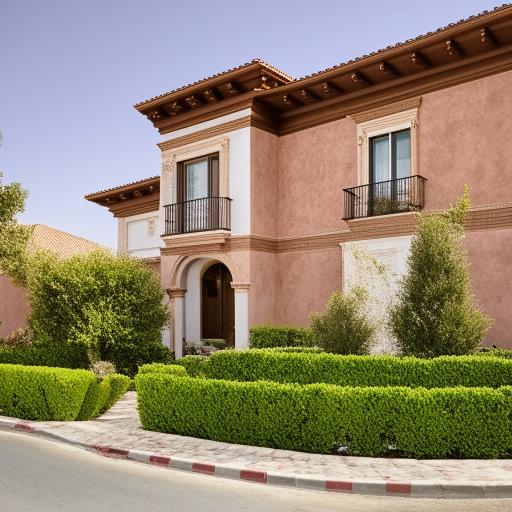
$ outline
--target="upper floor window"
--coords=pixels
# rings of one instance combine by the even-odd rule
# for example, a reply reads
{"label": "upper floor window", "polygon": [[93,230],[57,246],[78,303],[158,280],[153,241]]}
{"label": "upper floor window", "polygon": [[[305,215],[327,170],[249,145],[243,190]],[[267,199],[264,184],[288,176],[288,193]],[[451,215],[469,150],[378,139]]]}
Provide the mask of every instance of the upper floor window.
{"label": "upper floor window", "polygon": [[179,162],[177,166],[177,192],[178,202],[189,201],[209,197],[217,197],[219,194],[219,154],[215,153],[206,156],[185,161]]}
{"label": "upper floor window", "polygon": [[409,177],[411,174],[411,135],[409,127],[408,129],[387,133],[369,138],[369,179],[370,183],[375,183]]}

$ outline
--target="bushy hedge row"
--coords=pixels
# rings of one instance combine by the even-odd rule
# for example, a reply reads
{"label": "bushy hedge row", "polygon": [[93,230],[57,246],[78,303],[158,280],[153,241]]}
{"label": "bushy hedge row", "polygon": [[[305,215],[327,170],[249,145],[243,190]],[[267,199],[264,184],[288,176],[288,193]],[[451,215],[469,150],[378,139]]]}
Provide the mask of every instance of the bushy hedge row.
{"label": "bushy hedge row", "polygon": [[244,381],[266,380],[284,383],[296,383],[303,384],[324,383],[345,386],[399,386],[432,388],[461,386],[470,387],[496,387],[512,385],[512,360],[494,357],[468,356],[446,356],[429,359],[422,359],[411,357],[377,356],[346,356],[323,353],[290,353],[266,350],[247,350],[245,351],[224,351],[213,354],[205,362],[201,370],[207,378]]}
{"label": "bushy hedge row", "polygon": [[386,455],[391,451],[397,455],[416,457],[464,457],[473,458],[506,457],[512,453],[512,386],[497,389],[481,388],[414,389],[399,387],[344,387],[322,384],[307,385],[285,384],[270,382],[240,382],[190,378],[155,373],[138,375],[135,380],[138,393],[138,404],[141,421],[145,429],[211,439],[225,442],[263,446],[317,453],[328,453],[340,446],[347,446],[350,455],[377,456]]}
{"label": "bushy hedge row", "polygon": [[307,347],[305,346],[290,346],[286,347],[275,347],[264,349],[267,351],[273,352],[304,353],[320,353],[325,351],[322,348],[314,346]]}
{"label": "bushy hedge row", "polygon": [[146,364],[139,367],[138,374],[153,373],[161,373],[172,374],[178,376],[186,376],[187,372],[184,366],[174,364],[153,363],[149,364]]}
{"label": "bushy hedge row", "polygon": [[0,367],[0,414],[32,420],[59,420],[63,421],[76,420],[89,387],[95,383],[95,377],[90,371],[40,367],[32,367],[17,365],[2,365]]}
{"label": "bushy hedge row", "polygon": [[85,370],[78,370],[37,366],[28,366],[4,364],[0,364],[0,414],[29,420],[48,421],[70,421],[78,419],[85,420],[90,419],[105,411],[113,405],[126,390],[130,383],[130,378],[119,375],[112,375],[107,377],[100,382],[93,373]]}
{"label": "bushy hedge row", "polygon": [[508,359],[512,359],[512,350],[510,349],[498,348],[489,348],[491,349],[483,350],[481,351],[476,353],[477,355],[485,357],[500,357]]}
{"label": "bushy hedge row", "polygon": [[12,346],[0,344],[0,364],[17,364],[33,366],[41,366],[71,368],[80,368],[85,369],[89,367],[89,360],[86,347],[79,344],[70,344],[64,343],[58,347],[52,347],[36,345],[28,346]]}
{"label": "bushy hedge row", "polygon": [[185,369],[187,374],[191,376],[202,376],[204,373],[204,368],[207,362],[208,357],[197,355],[188,355],[184,357],[177,360],[176,361],[177,364],[183,366]]}
{"label": "bushy hedge row", "polygon": [[96,381],[90,385],[76,420],[88,420],[96,417],[110,409],[129,388],[131,384],[131,379],[126,376],[118,374],[113,374],[105,377],[101,380],[96,379]]}
{"label": "bushy hedge row", "polygon": [[292,346],[311,346],[313,342],[311,330],[307,328],[288,326],[259,325],[261,326],[255,326],[250,329],[250,347],[255,348],[287,347]]}

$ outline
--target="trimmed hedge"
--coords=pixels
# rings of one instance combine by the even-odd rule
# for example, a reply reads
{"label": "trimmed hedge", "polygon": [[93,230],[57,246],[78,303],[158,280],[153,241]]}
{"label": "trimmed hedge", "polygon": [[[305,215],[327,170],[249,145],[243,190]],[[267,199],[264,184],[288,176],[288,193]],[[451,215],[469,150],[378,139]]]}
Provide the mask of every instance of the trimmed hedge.
{"label": "trimmed hedge", "polygon": [[175,364],[151,363],[152,364],[146,364],[139,367],[138,374],[155,373],[161,373],[172,374],[178,376],[186,376],[187,372],[184,366],[179,365]]}
{"label": "trimmed hedge", "polygon": [[109,375],[102,380],[102,383],[108,382],[109,388],[109,393],[107,398],[100,410],[100,414],[104,413],[112,407],[126,392],[130,386],[131,382],[130,378],[124,375],[118,374],[112,374],[114,375]]}
{"label": "trimmed hedge", "polygon": [[77,418],[89,387],[95,383],[95,377],[90,371],[56,368],[0,364],[0,414],[31,420],[48,421],[69,421]]}
{"label": "trimmed hedge", "polygon": [[261,326],[255,326],[250,329],[250,344],[251,348],[291,347],[292,346],[313,346],[313,340],[311,330],[307,328],[288,326],[259,325]]}
{"label": "trimmed hedge", "polygon": [[491,348],[491,349],[484,350],[477,352],[476,351],[476,355],[486,357],[499,357],[508,359],[512,359],[512,349],[495,348]]}
{"label": "trimmed hedge", "polygon": [[144,429],[235,443],[328,454],[340,446],[347,446],[349,455],[376,456],[388,455],[392,447],[395,455],[423,458],[428,457],[464,457],[473,458],[506,457],[512,453],[512,386],[496,389],[481,388],[415,389],[399,387],[383,387],[352,388],[321,384],[306,385],[282,384],[271,382],[240,382],[200,379],[160,374],[140,374],[135,378],[138,395],[138,409]]}
{"label": "trimmed hedge", "polygon": [[52,348],[36,345],[28,346],[10,346],[0,344],[0,364],[16,364],[32,366],[40,366],[87,369],[89,366],[89,360],[85,346],[78,344],[66,344],[64,343],[54,350],[50,349]]}
{"label": "trimmed hedge", "polygon": [[25,419],[44,421],[66,421],[91,419],[108,410],[126,391],[131,382],[128,377],[117,374],[110,375],[99,381],[91,371],[83,370],[2,364],[0,364],[0,414]]}
{"label": "trimmed hedge", "polygon": [[411,357],[337,355],[325,353],[290,353],[266,350],[247,350],[245,351],[221,351],[211,355],[203,365],[203,373],[207,378],[244,381],[268,380],[277,382],[305,384],[322,383],[344,386],[398,386],[431,388],[463,386],[468,387],[496,387],[512,385],[512,360],[494,357],[468,356],[446,356],[430,359],[423,359]]}
{"label": "trimmed hedge", "polygon": [[288,347],[278,347],[266,348],[265,351],[276,352],[301,353],[322,353],[325,351],[320,347],[315,346],[309,347],[298,346],[296,347],[290,346]]}
{"label": "trimmed hedge", "polygon": [[[185,368],[187,374],[194,377],[201,376],[204,374],[204,369],[208,358],[204,356],[196,355],[188,355],[176,360],[177,364]],[[235,352],[233,351],[225,351],[228,352]]]}

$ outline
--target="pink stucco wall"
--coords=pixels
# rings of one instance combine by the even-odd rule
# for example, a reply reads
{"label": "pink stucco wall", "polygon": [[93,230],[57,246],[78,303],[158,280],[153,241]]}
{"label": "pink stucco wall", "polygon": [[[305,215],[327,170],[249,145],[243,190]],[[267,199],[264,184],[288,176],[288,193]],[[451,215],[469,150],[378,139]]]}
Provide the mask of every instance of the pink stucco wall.
{"label": "pink stucco wall", "polygon": [[346,118],[341,120],[291,134],[279,139],[278,182],[279,199],[278,208],[278,233],[280,238],[291,236],[315,234],[344,229],[346,225],[342,220],[342,189],[348,187],[357,185],[357,139],[356,124],[351,120]]}
{"label": "pink stucco wall", "polygon": [[278,324],[308,325],[310,312],[324,309],[326,303],[332,292],[342,289],[342,269],[341,248],[311,251],[302,251],[283,253],[278,254],[278,290],[276,304],[276,319]]}
{"label": "pink stucco wall", "polygon": [[278,189],[278,150],[279,138],[275,135],[256,128],[251,128],[251,234],[270,237],[277,237],[277,206],[280,201]]}
{"label": "pink stucco wall", "polygon": [[[512,158],[512,147],[509,141],[512,130],[512,101],[508,101],[512,87],[512,71],[424,95],[419,110],[419,173],[428,179],[426,191],[426,209],[446,207],[460,196],[465,183],[469,184],[473,206],[489,205],[512,201],[510,162]],[[252,128],[252,233],[271,236],[276,230],[278,239],[350,229],[342,219],[343,199],[342,188],[357,186],[357,125],[349,118],[340,120],[278,138]],[[270,265],[261,258],[251,266],[251,323],[271,318],[271,303],[275,300],[275,322],[306,325],[311,311],[323,308],[331,292],[342,287],[342,262],[340,249],[281,252],[277,255],[277,266]],[[468,232],[466,241],[472,269],[473,290],[478,303],[495,321],[486,342],[512,347],[512,298],[503,287],[505,283],[512,282],[512,271],[508,261],[512,250],[512,229]],[[274,288],[266,297],[264,281]]]}
{"label": "pink stucco wall", "polygon": [[16,329],[26,327],[26,320],[30,310],[27,298],[26,291],[22,288],[16,287],[8,276],[0,274],[0,337],[4,337],[8,336]]}
{"label": "pink stucco wall", "polygon": [[251,251],[250,259],[251,263],[251,271],[249,297],[249,326],[261,324],[274,324],[277,320],[277,308],[278,280],[277,255],[271,252],[255,251]]}
{"label": "pink stucco wall", "polygon": [[501,346],[512,347],[512,296],[510,292],[510,285],[512,281],[512,265],[510,265],[510,258],[512,254],[512,229],[498,229],[466,233],[465,242],[471,267],[472,286],[476,301],[481,309],[495,321],[486,338],[486,343]]}
{"label": "pink stucco wall", "polygon": [[427,179],[426,208],[442,208],[454,201],[461,194],[464,184],[469,184],[473,205],[488,205],[512,200],[510,163],[512,159],[512,147],[510,141],[512,130],[512,104],[510,91],[512,90],[512,70],[501,74],[432,93],[423,96],[422,103],[419,109],[419,172]]}

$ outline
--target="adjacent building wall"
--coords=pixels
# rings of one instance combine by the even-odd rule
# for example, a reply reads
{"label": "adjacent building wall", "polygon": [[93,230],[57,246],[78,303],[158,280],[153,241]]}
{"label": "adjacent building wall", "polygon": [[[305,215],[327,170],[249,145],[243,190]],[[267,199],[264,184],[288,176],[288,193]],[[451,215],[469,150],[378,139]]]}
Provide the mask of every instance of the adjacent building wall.
{"label": "adjacent building wall", "polygon": [[26,290],[18,287],[14,285],[10,277],[0,273],[0,337],[7,337],[17,329],[26,327],[26,321],[30,310]]}

